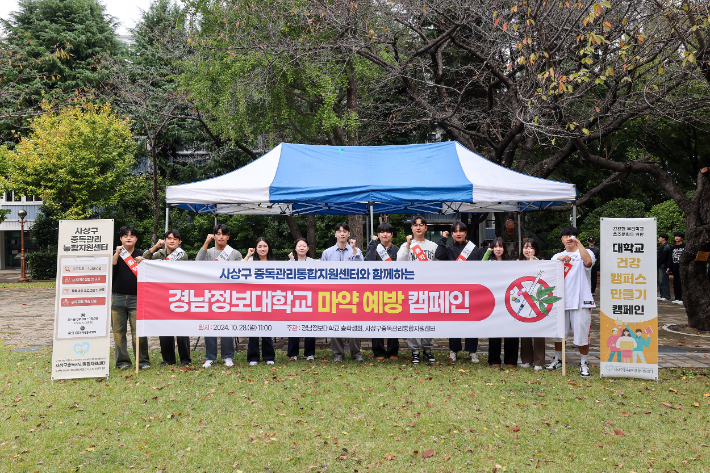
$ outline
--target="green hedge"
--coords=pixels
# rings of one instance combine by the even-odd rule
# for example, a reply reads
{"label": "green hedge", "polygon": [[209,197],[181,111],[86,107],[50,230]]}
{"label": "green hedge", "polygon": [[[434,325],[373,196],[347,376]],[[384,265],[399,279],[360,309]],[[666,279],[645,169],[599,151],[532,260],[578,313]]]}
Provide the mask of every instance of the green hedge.
{"label": "green hedge", "polygon": [[28,271],[32,280],[52,280],[56,278],[57,262],[57,252],[30,252],[27,256]]}

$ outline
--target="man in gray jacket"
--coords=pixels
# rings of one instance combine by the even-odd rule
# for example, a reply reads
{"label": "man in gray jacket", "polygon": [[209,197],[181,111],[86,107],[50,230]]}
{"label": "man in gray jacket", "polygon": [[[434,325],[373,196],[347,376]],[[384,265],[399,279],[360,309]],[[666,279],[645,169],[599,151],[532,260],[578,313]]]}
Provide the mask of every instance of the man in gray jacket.
{"label": "man in gray jacket", "polygon": [[[241,253],[227,244],[230,237],[230,231],[227,225],[219,224],[213,228],[213,234],[208,234],[205,242],[196,257],[196,261],[240,261],[243,259]],[[227,367],[233,366],[233,359],[235,352],[234,337],[221,337],[222,349],[222,357]],[[213,364],[217,357],[217,337],[205,337],[206,360],[202,367],[208,368]],[[215,241],[215,248],[208,248],[211,240]]]}

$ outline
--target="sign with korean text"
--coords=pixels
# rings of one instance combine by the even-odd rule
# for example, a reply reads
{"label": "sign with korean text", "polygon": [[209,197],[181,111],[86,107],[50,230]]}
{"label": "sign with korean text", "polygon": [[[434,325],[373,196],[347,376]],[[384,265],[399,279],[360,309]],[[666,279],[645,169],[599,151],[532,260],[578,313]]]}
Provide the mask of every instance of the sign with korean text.
{"label": "sign with korean text", "polygon": [[600,307],[601,311],[600,330],[600,376],[658,379],[658,351],[657,336],[658,328],[656,290],[657,276],[656,253],[656,222],[655,218],[621,219],[602,218],[600,240],[601,275],[600,280]]}
{"label": "sign with korean text", "polygon": [[220,336],[382,337],[554,337],[562,333],[564,318],[563,264],[557,261],[523,262],[431,262],[427,264],[404,262],[262,262],[258,263],[228,262],[143,261],[139,264],[137,330],[139,336]]}
{"label": "sign with korean text", "polygon": [[110,362],[110,308],[111,292],[113,220],[61,220],[59,227],[58,258],[52,368],[52,380],[88,377],[108,377]]}

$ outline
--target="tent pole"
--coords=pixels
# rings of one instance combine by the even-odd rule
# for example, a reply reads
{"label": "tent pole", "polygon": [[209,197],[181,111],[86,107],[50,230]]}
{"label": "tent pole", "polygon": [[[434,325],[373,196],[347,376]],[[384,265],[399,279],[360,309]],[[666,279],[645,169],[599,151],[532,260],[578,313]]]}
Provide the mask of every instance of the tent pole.
{"label": "tent pole", "polygon": [[521,222],[520,213],[519,211],[517,216],[518,224],[518,241],[519,245],[518,250],[519,248],[519,253],[522,254],[522,237]]}
{"label": "tent pole", "polygon": [[367,239],[368,243],[374,234],[374,211],[373,207],[374,207],[372,202],[369,203],[370,209],[370,227],[371,233]]}
{"label": "tent pole", "polygon": [[577,218],[576,213],[577,215],[576,203],[574,203],[573,206],[573,212],[572,216],[573,222],[573,227],[576,227],[576,220]]}
{"label": "tent pole", "polygon": [[169,229],[169,207],[166,203],[166,207],[165,224],[165,231],[166,233]]}

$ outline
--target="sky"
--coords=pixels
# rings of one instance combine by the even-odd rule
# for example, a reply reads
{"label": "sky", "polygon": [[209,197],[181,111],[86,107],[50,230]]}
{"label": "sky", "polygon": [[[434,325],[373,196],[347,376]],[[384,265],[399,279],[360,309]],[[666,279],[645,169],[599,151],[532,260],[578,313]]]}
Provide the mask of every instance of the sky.
{"label": "sky", "polygon": [[[149,4],[149,0],[99,0],[107,7],[106,12],[116,18],[120,23],[117,32],[120,35],[124,35],[129,34],[128,29],[134,26],[140,15],[140,9],[146,10]],[[7,19],[10,13],[17,10],[18,4],[18,0],[0,0],[0,18]]]}

